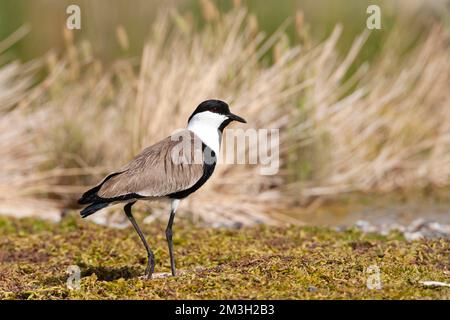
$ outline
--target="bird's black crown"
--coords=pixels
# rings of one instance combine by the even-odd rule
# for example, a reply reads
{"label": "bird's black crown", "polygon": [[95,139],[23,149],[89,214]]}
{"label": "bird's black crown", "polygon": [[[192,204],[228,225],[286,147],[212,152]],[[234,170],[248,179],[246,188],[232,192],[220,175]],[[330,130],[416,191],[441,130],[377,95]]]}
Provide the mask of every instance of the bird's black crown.
{"label": "bird's black crown", "polygon": [[190,117],[188,121],[190,121],[193,116],[199,113],[207,111],[219,114],[228,115],[230,114],[230,112],[228,104],[223,101],[219,100],[206,100],[199,104],[197,108],[195,110]]}

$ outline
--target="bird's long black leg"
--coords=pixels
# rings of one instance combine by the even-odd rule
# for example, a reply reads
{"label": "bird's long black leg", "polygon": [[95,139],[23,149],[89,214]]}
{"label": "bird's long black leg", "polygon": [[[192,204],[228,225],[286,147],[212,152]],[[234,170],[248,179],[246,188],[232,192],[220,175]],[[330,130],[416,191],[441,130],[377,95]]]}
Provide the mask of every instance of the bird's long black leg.
{"label": "bird's long black leg", "polygon": [[155,262],[154,255],[147,242],[141,230],[133,216],[131,210],[131,208],[135,202],[131,202],[133,203],[127,203],[124,207],[124,209],[125,213],[132,224],[134,228],[138,234],[147,251],[148,259],[147,267],[145,273],[146,277],[150,279],[152,278],[152,275],[154,271]]}
{"label": "bird's long black leg", "polygon": [[173,252],[172,227],[175,215],[175,211],[172,207],[168,223],[166,230],[166,238],[168,243],[170,258],[172,276],[175,276],[176,274],[174,258]]}

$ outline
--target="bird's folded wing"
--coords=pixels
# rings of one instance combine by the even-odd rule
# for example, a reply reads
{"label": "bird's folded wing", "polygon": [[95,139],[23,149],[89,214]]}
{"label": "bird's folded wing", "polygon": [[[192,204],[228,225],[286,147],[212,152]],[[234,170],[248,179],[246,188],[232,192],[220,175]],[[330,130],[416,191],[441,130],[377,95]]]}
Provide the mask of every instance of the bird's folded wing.
{"label": "bird's folded wing", "polygon": [[190,131],[186,130],[175,137],[169,137],[154,145],[145,149],[129,163],[120,169],[117,174],[104,181],[97,194],[100,198],[114,198],[134,194],[146,197],[158,197],[185,190],[194,185],[203,176],[203,160],[202,143],[200,139]]}

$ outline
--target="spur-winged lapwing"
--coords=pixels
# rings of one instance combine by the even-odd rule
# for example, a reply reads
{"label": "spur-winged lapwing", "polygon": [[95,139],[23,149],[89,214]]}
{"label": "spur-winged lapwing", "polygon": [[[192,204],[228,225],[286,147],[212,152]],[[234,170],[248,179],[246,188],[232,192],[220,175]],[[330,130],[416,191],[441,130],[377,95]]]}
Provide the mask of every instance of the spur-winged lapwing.
{"label": "spur-winged lapwing", "polygon": [[124,211],[145,246],[148,256],[148,262],[145,274],[150,279],[154,271],[154,256],[144,236],[132,214],[131,208],[136,201],[143,200],[167,199],[171,201],[171,208],[166,233],[169,250],[172,275],[176,275],[173,252],[172,233],[172,226],[177,208],[181,199],[185,198],[198,189],[209,179],[214,170],[219,153],[223,129],[233,121],[247,123],[244,119],[231,113],[228,104],[219,100],[208,100],[201,103],[189,118],[187,128],[180,133],[169,137],[145,149],[130,162],[116,171],[105,177],[98,185],[84,193],[78,202],[83,205],[89,205],[81,211],[81,216],[84,218],[107,206],[119,203],[125,203]]}

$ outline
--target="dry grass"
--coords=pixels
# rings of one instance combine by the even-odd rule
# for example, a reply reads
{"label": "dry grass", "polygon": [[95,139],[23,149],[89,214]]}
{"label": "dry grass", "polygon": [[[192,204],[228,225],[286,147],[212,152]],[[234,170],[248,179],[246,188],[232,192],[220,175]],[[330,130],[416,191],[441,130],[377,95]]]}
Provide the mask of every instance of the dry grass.
{"label": "dry grass", "polygon": [[448,40],[441,29],[435,28],[421,44],[405,57],[400,58],[394,55],[395,49],[394,38],[378,63],[370,67],[363,65],[349,80],[343,81],[347,69],[365,37],[358,39],[344,62],[335,59],[333,48],[338,40],[338,29],[325,44],[317,65],[313,66],[311,70],[315,77],[314,85],[308,89],[305,98],[304,109],[307,114],[306,119],[303,123],[306,145],[320,150],[318,162],[321,166],[313,171],[309,180],[302,183],[303,196],[321,196],[353,191],[390,191],[397,188],[404,188],[433,186],[440,187],[448,185],[450,176],[450,93],[447,89],[450,83],[450,69]]}
{"label": "dry grass", "polygon": [[[329,196],[351,191],[383,191],[414,186],[447,186],[450,181],[449,52],[449,47],[443,31],[437,28],[400,62],[389,48],[377,64],[363,66],[350,77],[348,72],[368,33],[357,39],[346,57],[337,56],[335,48],[341,31],[338,26],[328,40],[318,45],[307,43],[292,48],[283,33],[283,28],[268,38],[258,31],[256,19],[240,7],[227,14],[206,12],[208,24],[202,31],[194,31],[188,20],[174,12],[159,14],[140,60],[121,60],[106,68],[93,57],[88,42],[74,43],[71,34],[67,32],[67,54],[60,58],[51,53],[32,65],[45,65],[49,77],[30,90],[30,65],[7,64],[0,69],[0,158],[2,170],[0,174],[1,213],[42,213],[55,218],[60,210],[70,206],[80,193],[107,172],[120,166],[144,147],[185,126],[186,119],[199,102],[209,98],[218,98],[229,102],[233,111],[244,116],[252,128],[279,128],[282,168],[277,176],[259,175],[260,165],[219,165],[212,180],[204,187],[206,192],[195,194],[180,209],[208,223],[240,222],[247,225],[256,221],[271,223],[286,217],[269,213],[313,196]],[[121,30],[121,42],[127,35]]]}

